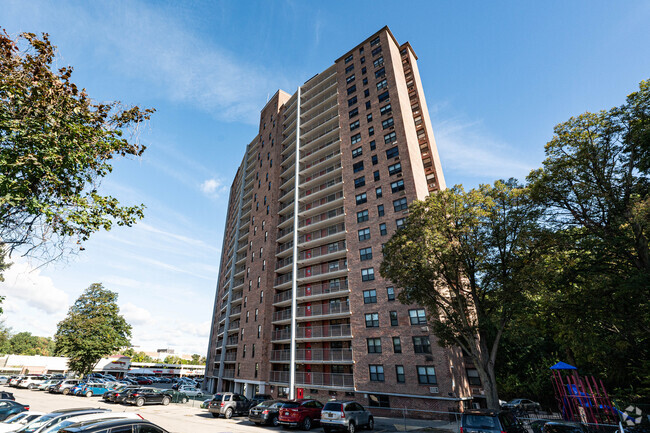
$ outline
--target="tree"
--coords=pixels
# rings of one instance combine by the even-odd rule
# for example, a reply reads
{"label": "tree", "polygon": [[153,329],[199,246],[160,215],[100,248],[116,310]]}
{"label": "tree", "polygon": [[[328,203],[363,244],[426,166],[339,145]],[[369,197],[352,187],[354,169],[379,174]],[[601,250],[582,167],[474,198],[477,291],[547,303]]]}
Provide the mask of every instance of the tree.
{"label": "tree", "polygon": [[441,345],[461,347],[470,357],[478,371],[486,396],[488,408],[499,408],[495,374],[495,364],[501,337],[515,312],[523,308],[527,301],[526,292],[534,289],[536,282],[530,269],[534,264],[535,237],[537,233],[538,207],[529,199],[528,191],[512,180],[506,182],[498,181],[492,186],[487,185],[465,192],[461,186],[439,192],[411,205],[405,228],[397,231],[385,246],[381,274],[400,287],[399,300],[406,304],[417,304],[427,307],[433,331]]}
{"label": "tree", "polygon": [[150,363],[154,362],[154,359],[152,357],[141,351],[141,352],[134,353],[131,357],[131,362],[135,362]]}
{"label": "tree", "polygon": [[544,294],[539,300],[539,309],[552,327],[556,342],[562,346],[567,358],[572,358],[582,369],[600,375],[611,388],[631,385],[650,387],[650,377],[644,367],[650,363],[650,254],[648,246],[650,232],[650,81],[642,81],[637,92],[628,95],[625,103],[608,111],[582,114],[556,126],[554,137],[546,146],[546,159],[541,168],[532,172],[528,178],[534,198],[545,207],[544,224],[554,232],[540,258],[545,267]]}
{"label": "tree", "polygon": [[4,31],[0,31],[0,274],[7,265],[5,258],[19,248],[23,254],[53,259],[70,250],[71,241],[77,242],[77,248],[95,232],[101,229],[109,230],[114,225],[130,226],[143,216],[143,206],[121,206],[117,198],[101,195],[98,191],[101,179],[112,171],[111,161],[116,157],[140,156],[146,147],[133,142],[135,135],[125,138],[125,131],[135,133],[139,125],[148,120],[154,109],[123,108],[119,102],[95,103],[71,81],[72,67],[63,67],[54,72],[55,49],[46,33],[40,38],[32,33],[23,33],[15,42]]}
{"label": "tree", "polygon": [[117,304],[117,294],[103,288],[102,284],[94,283],[86,289],[70,308],[67,317],[59,323],[55,336],[56,354],[69,357],[69,368],[83,375],[90,373],[101,358],[113,353],[122,347],[130,345],[131,327],[119,313],[119,308]]}

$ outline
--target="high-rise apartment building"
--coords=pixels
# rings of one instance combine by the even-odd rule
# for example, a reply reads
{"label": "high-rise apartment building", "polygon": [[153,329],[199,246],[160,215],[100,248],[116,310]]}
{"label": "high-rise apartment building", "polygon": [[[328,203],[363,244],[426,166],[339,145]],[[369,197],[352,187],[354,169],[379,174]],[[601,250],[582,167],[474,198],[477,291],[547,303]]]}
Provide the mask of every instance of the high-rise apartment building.
{"label": "high-rise apartment building", "polygon": [[307,81],[292,95],[279,90],[262,109],[258,136],[249,144],[231,188],[206,371],[206,387],[213,391],[233,391],[246,394],[265,393],[275,397],[354,398],[371,406],[446,408],[471,396],[471,384],[476,385],[475,371],[466,369],[460,350],[440,348],[427,323],[425,309],[416,305],[404,305],[396,300],[397,288],[379,276],[383,245],[404,222],[409,204],[445,187],[445,185],[413,48],[407,43],[400,45],[386,26],[335,61],[332,66]]}

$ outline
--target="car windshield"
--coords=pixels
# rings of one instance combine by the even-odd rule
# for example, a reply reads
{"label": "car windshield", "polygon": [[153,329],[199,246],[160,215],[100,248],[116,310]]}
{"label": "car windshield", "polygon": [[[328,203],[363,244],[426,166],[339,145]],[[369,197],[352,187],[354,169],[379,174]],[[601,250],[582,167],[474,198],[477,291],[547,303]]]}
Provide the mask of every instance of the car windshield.
{"label": "car windshield", "polygon": [[494,429],[498,429],[496,417],[487,416],[483,415],[465,415],[465,427],[477,428]]}
{"label": "car windshield", "polygon": [[323,410],[328,411],[341,411],[341,404],[339,403],[327,402],[329,403],[326,403],[323,409]]}
{"label": "car windshield", "polygon": [[522,401],[519,399],[516,399],[512,400],[509,402],[507,403],[512,404],[518,404]]}
{"label": "car windshield", "polygon": [[28,416],[28,412],[22,412],[9,417],[3,421],[1,422],[8,424],[15,423],[20,421],[27,416]]}
{"label": "car windshield", "polygon": [[39,429],[53,419],[56,415],[51,414],[47,414],[42,416],[29,425],[17,431],[19,432],[24,433],[32,433]]}
{"label": "car windshield", "polygon": [[296,408],[300,406],[300,404],[295,402],[287,402],[281,407],[286,408]]}

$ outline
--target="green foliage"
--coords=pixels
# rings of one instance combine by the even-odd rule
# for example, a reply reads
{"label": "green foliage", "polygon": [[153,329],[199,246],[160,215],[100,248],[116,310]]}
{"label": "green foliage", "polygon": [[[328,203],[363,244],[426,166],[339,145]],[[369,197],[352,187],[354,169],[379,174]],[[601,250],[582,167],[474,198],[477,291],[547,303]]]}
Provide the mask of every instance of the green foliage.
{"label": "green foliage", "polygon": [[537,282],[531,269],[535,264],[535,244],[539,232],[537,224],[540,209],[530,200],[528,191],[512,180],[506,182],[498,181],[492,186],[487,185],[465,192],[461,186],[439,192],[411,205],[406,227],[396,232],[385,246],[381,274],[403,289],[398,297],[405,304],[418,304],[427,307],[430,314],[429,321],[440,344],[447,346],[459,346],[468,353],[478,371],[485,390],[489,407],[498,407],[494,368],[501,336],[515,314],[527,305],[526,294],[536,288]]}
{"label": "green foliage", "polygon": [[131,327],[119,313],[119,308],[117,304],[117,294],[103,288],[101,284],[96,283],[89,286],[70,308],[67,317],[59,323],[55,337],[57,355],[63,355],[69,357],[69,368],[81,374],[89,374],[100,359],[113,353],[122,347],[130,345]]}
{"label": "green foliage", "polygon": [[32,355],[49,356],[54,356],[55,346],[53,339],[49,337],[41,337],[32,335],[30,332],[21,332],[12,336],[6,329],[0,330],[0,353],[6,354],[25,355],[34,356]]}
{"label": "green foliage", "polygon": [[144,352],[140,351],[142,352],[137,352],[132,354],[131,357],[131,362],[136,362],[151,363],[155,360]]}
{"label": "green foliage", "polygon": [[[40,38],[31,33],[24,33],[15,42],[4,33],[0,33],[0,235],[2,251],[1,258],[18,248],[24,253],[32,255],[39,253],[50,260],[68,249],[69,239],[80,244],[100,229],[109,230],[114,224],[130,226],[143,216],[143,206],[121,206],[115,197],[101,195],[98,191],[100,180],[112,171],[111,161],[117,157],[140,156],[146,148],[125,138],[125,132],[136,128],[151,117],[152,109],[123,108],[119,102],[95,103],[71,81],[72,68],[67,66],[53,71],[55,48],[50,42],[47,33]],[[4,263],[0,258],[0,272]]]}

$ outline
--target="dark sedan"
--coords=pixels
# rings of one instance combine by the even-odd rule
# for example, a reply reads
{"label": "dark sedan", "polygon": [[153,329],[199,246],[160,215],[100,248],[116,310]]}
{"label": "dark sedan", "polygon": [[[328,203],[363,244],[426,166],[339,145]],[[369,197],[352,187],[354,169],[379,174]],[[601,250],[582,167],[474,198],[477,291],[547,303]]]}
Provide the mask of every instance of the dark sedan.
{"label": "dark sedan", "polygon": [[168,405],[171,401],[171,396],[163,391],[159,389],[142,388],[129,392],[124,400],[125,403],[132,404],[138,406],[142,406],[146,404],[157,404]]}
{"label": "dark sedan", "polygon": [[279,425],[278,418],[280,409],[284,402],[279,400],[266,400],[253,407],[250,409],[248,419],[257,425],[269,425],[275,427]]}
{"label": "dark sedan", "polygon": [[133,389],[140,388],[136,385],[123,385],[113,389],[109,390],[102,395],[102,399],[107,402],[116,402],[116,398],[122,394],[126,393],[128,390]]}
{"label": "dark sedan", "polygon": [[29,410],[30,407],[27,405],[21,404],[11,400],[0,400],[0,421],[6,419],[6,418],[15,414]]}

